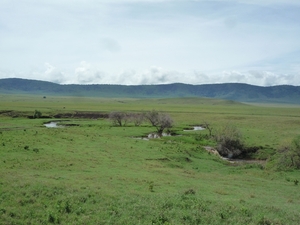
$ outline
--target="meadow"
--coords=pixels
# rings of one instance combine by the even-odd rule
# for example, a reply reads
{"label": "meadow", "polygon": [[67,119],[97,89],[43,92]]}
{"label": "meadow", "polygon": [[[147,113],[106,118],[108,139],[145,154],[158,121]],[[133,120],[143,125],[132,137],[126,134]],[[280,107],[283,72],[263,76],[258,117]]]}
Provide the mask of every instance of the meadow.
{"label": "meadow", "polygon": [[[300,179],[300,172],[296,170],[276,171],[268,162],[279,146],[300,134],[300,107],[296,105],[253,105],[223,100],[199,98],[147,99],[126,99],[65,97],[18,95],[0,95],[0,224],[232,224],[299,224],[300,218],[299,208],[300,200],[299,186],[295,181]],[[264,164],[256,163],[231,163],[206,151],[203,147],[217,145],[213,140],[203,138],[209,131],[183,131],[190,126],[206,123],[210,124],[214,131],[227,124],[233,124],[241,130],[245,143],[249,146],[259,146],[260,150],[252,157],[265,160]],[[96,119],[71,117],[56,119],[52,117],[57,114],[68,114],[100,112],[104,114],[112,111],[145,112],[153,109],[167,113],[172,117],[175,123],[172,131],[177,135],[148,140],[139,139],[156,130],[150,124],[144,123],[138,127],[130,123],[123,127],[112,126],[112,122],[105,118]],[[43,125],[50,121],[57,121],[65,127],[55,128],[48,128]],[[27,119],[38,109],[47,118]]]}

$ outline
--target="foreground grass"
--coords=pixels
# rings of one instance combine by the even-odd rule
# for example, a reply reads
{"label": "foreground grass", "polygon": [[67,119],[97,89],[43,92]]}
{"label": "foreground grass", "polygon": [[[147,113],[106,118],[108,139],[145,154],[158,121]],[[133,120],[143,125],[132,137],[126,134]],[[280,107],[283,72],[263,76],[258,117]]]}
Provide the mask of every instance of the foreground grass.
{"label": "foreground grass", "polygon": [[[281,172],[266,170],[260,165],[252,164],[232,165],[205,151],[202,146],[214,144],[205,140],[199,141],[197,132],[183,132],[182,128],[190,124],[198,124],[206,120],[222,124],[229,117],[246,131],[249,141],[261,140],[254,135],[264,135],[261,144],[269,144],[268,131],[287,133],[285,138],[300,131],[293,129],[294,125],[289,123],[290,133],[284,126],[288,120],[298,123],[297,108],[293,108],[281,110],[241,105],[205,102],[199,107],[199,100],[192,100],[183,107],[167,100],[148,100],[147,104],[137,101],[130,100],[127,106],[124,102],[99,101],[98,105],[90,103],[91,109],[107,111],[117,109],[132,110],[157,108],[171,113],[176,122],[175,130],[184,136],[165,137],[161,139],[146,141],[134,138],[153,132],[153,128],[146,125],[139,127],[112,127],[106,119],[94,120],[69,120],[61,123],[77,125],[54,129],[44,128],[43,123],[49,121],[45,119],[30,120],[25,118],[0,117],[1,130],[0,137],[0,224],[298,224],[300,220],[299,207],[300,200],[299,187],[292,182],[300,177],[299,171]],[[75,108],[68,100],[62,104],[49,104],[47,109],[38,104],[32,107],[24,108],[6,103],[7,109],[11,106],[25,114],[38,107],[45,113],[52,113],[54,108],[67,104]],[[77,107],[87,111],[89,106],[88,101]]]}

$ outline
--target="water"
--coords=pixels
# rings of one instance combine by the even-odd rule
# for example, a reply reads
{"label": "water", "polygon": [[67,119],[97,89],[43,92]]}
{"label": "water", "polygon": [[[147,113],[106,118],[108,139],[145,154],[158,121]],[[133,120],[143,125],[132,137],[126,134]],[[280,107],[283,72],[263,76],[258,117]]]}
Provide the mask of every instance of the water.
{"label": "water", "polygon": [[167,133],[162,133],[162,135],[160,136],[156,133],[151,133],[146,137],[134,137],[132,138],[143,140],[149,141],[151,139],[155,139],[163,137],[172,136],[171,134]]}
{"label": "water", "polygon": [[58,125],[57,126],[58,122],[52,122],[54,121],[47,123],[44,124],[44,126],[46,126],[48,128],[57,128],[62,127],[64,126]]}
{"label": "water", "polygon": [[199,131],[204,130],[206,129],[200,126],[194,126],[193,129],[188,129],[183,131]]}

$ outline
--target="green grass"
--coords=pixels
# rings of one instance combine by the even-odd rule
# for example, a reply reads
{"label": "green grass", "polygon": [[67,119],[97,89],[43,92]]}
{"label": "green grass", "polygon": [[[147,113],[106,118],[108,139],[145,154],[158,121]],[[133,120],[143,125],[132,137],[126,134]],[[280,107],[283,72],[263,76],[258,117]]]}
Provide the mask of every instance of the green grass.
{"label": "green grass", "polygon": [[[15,118],[2,114],[0,121],[0,224],[298,224],[300,220],[299,205],[300,201],[299,186],[294,184],[294,180],[299,179],[299,171],[280,172],[264,169],[260,165],[252,164],[233,165],[203,150],[203,145],[214,145],[212,141],[196,139],[201,133],[206,135],[207,131],[182,131],[186,126],[209,122],[215,129],[228,122],[236,125],[242,130],[247,144],[269,148],[276,148],[281,141],[291,138],[300,133],[299,126],[300,120],[298,107],[253,106],[225,101],[192,98],[188,99],[152,99],[146,100],[48,97],[16,96],[4,96],[0,104],[1,110],[14,110]],[[75,124],[79,126],[67,126],[63,128],[46,128],[42,124],[52,119],[28,119],[23,116],[32,115],[35,109],[42,111],[43,115],[52,115],[58,112],[89,111],[109,112],[113,110],[135,111],[160,110],[169,113],[175,121],[174,131],[183,136],[164,137],[160,139],[147,141],[134,138],[145,135],[156,130],[147,124],[137,127],[130,125],[126,127],[113,127],[107,119],[66,119],[61,124]],[[269,155],[262,150],[261,154]]]}

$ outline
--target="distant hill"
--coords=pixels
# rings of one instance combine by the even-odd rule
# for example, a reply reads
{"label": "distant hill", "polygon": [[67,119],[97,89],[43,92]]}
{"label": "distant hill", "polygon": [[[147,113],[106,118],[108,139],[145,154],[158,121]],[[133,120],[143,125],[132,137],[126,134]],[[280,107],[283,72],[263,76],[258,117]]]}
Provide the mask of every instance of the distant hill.
{"label": "distant hill", "polygon": [[94,97],[120,97],[143,98],[167,98],[190,97],[205,97],[232,100],[242,102],[267,103],[285,103],[300,104],[300,86],[283,85],[266,87],[237,83],[212,84],[196,85],[184,84],[180,83],[156,85],[108,85],[104,84],[82,85],[77,85],[73,84],[69,85],[62,85],[54,83],[42,81],[13,78],[9,78],[5,79],[0,79],[0,94],[27,94],[52,95],[71,96]]}

